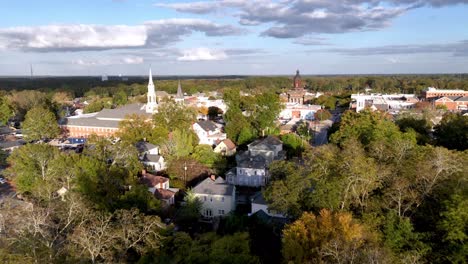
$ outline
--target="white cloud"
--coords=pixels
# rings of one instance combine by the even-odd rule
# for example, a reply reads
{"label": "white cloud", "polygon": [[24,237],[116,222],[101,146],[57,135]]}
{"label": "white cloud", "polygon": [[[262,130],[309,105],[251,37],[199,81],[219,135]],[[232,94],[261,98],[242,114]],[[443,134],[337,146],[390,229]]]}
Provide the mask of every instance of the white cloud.
{"label": "white cloud", "polygon": [[90,59],[79,59],[72,61],[72,65],[73,64],[84,66],[97,66],[118,65],[123,65],[140,64],[144,63],[144,59],[141,57],[137,57],[132,57],[112,58]]}
{"label": "white cloud", "polygon": [[177,58],[177,60],[182,61],[205,61],[222,60],[227,58],[227,56],[225,52],[220,50],[213,50],[206,48],[194,48],[196,49],[183,50],[183,55]]}
{"label": "white cloud", "polygon": [[30,27],[16,27],[0,29],[0,49],[5,49],[46,52],[57,51],[69,51],[102,50],[124,48],[162,47],[174,42],[180,41],[181,37],[189,35],[195,32],[201,32],[208,36],[221,36],[242,34],[242,30],[238,28],[228,25],[219,25],[208,20],[198,19],[166,19],[164,20],[149,21],[141,25],[132,26],[122,25],[87,25],[83,24],[73,25],[53,25]]}

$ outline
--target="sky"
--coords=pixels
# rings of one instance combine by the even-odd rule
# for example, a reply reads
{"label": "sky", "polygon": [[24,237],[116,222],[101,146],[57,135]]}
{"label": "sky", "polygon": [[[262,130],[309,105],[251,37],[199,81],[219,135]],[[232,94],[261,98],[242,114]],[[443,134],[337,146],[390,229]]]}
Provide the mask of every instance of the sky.
{"label": "sky", "polygon": [[468,73],[468,0],[221,0],[215,1],[161,0],[0,0],[0,76],[11,75],[29,75],[31,66],[35,75],[144,75],[151,66],[154,75],[293,75],[298,68],[302,74],[384,74],[407,73]]}

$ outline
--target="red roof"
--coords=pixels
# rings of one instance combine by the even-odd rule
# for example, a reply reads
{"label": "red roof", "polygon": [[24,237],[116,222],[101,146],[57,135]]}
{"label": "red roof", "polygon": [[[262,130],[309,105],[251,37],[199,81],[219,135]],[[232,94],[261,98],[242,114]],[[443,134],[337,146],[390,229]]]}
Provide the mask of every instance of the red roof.
{"label": "red roof", "polygon": [[147,173],[144,173],[140,180],[141,183],[146,185],[149,187],[153,187],[159,184],[164,183],[169,181],[169,179],[161,176],[157,176],[146,172]]}
{"label": "red roof", "polygon": [[222,141],[226,146],[229,150],[232,150],[236,148],[236,146],[230,139],[226,139]]}
{"label": "red roof", "polygon": [[174,192],[166,189],[158,188],[155,192],[154,194],[156,198],[166,200],[172,198],[175,194]]}

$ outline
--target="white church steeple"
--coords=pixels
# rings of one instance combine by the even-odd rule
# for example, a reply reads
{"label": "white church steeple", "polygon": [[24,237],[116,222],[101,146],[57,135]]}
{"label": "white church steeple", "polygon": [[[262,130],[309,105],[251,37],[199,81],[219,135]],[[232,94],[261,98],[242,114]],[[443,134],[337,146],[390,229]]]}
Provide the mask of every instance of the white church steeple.
{"label": "white church steeple", "polygon": [[155,88],[152,77],[152,72],[150,67],[149,74],[149,79],[147,97],[146,112],[148,113],[152,113],[156,112],[158,106],[156,97]]}

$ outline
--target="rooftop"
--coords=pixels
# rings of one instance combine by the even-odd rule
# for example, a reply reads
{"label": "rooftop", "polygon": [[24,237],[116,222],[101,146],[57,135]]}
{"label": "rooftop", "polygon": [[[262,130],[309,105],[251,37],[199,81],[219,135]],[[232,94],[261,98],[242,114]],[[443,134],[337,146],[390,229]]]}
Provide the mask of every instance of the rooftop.
{"label": "rooftop", "polygon": [[194,193],[201,194],[225,195],[231,196],[232,195],[234,186],[226,183],[224,179],[220,177],[216,178],[217,179],[213,181],[210,177],[208,177],[197,185],[192,189]]}
{"label": "rooftop", "polygon": [[153,187],[161,183],[164,183],[169,181],[169,179],[161,176],[157,176],[146,172],[145,171],[140,179],[140,181],[141,183],[146,185],[149,187]]}
{"label": "rooftop", "polygon": [[208,121],[204,120],[202,121],[198,121],[197,123],[203,130],[208,131],[214,131],[218,129],[218,128],[214,122],[212,121]]}

